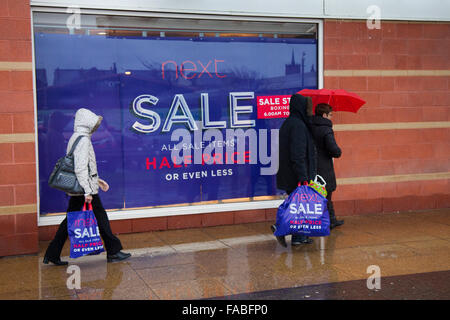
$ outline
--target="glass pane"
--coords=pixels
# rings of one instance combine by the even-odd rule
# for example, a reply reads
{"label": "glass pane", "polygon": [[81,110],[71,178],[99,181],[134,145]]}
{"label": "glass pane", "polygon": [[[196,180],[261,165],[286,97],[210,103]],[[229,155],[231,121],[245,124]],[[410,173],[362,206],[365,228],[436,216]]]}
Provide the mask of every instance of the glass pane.
{"label": "glass pane", "polygon": [[[107,209],[133,208],[210,202],[268,199],[279,196],[273,171],[269,174],[263,174],[276,160],[271,151],[272,144],[277,144],[276,133],[284,119],[289,96],[303,88],[317,88],[317,43],[314,24],[282,24],[288,31],[299,30],[298,34],[276,33],[281,27],[273,23],[219,22],[217,29],[209,29],[216,21],[174,20],[170,28],[162,28],[168,21],[130,17],[127,29],[125,17],[92,16],[82,17],[80,28],[74,28],[68,32],[51,32],[62,29],[69,16],[65,14],[35,14],[34,38],[35,43],[41,214],[64,212],[67,205],[66,195],[47,186],[47,179],[57,159],[64,155],[67,142],[73,131],[73,117],[77,109],[85,107],[104,117],[104,121],[92,138],[97,158],[99,176],[110,183],[110,191],[101,195]],[[185,161],[181,165],[173,161],[177,154]]]}

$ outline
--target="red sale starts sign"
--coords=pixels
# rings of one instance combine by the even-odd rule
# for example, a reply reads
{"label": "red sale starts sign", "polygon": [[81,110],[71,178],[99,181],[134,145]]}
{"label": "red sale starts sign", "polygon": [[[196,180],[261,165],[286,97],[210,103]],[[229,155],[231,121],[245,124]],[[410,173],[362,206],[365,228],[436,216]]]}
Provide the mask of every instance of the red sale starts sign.
{"label": "red sale starts sign", "polygon": [[285,118],[289,116],[289,104],[291,95],[280,95],[276,96],[257,96],[257,118],[260,119],[281,118]]}

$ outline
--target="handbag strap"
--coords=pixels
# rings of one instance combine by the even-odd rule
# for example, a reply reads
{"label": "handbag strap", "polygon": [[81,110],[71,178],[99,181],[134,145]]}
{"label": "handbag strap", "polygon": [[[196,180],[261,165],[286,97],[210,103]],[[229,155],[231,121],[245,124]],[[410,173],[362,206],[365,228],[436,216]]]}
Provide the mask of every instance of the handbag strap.
{"label": "handbag strap", "polygon": [[81,135],[78,137],[77,138],[71,148],[71,149],[67,155],[70,156],[72,155],[77,145],[81,139],[82,138],[86,136],[83,135]]}

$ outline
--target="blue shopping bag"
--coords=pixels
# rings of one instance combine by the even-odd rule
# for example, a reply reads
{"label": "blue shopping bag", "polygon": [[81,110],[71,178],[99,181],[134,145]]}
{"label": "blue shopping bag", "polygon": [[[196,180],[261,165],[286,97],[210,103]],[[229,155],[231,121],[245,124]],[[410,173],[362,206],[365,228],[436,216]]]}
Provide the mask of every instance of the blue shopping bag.
{"label": "blue shopping bag", "polygon": [[327,206],[327,199],[314,189],[307,185],[297,186],[295,191],[291,193],[289,197],[281,204],[277,211],[275,236],[284,236],[290,234],[300,234],[313,237],[329,236],[330,232],[330,221]]}
{"label": "blue shopping bag", "polygon": [[89,204],[89,210],[86,210],[86,203],[85,203],[82,211],[67,212],[67,223],[70,242],[70,258],[76,258],[90,254],[99,254],[104,251],[103,243],[100,234],[96,218],[92,210],[92,203]]}

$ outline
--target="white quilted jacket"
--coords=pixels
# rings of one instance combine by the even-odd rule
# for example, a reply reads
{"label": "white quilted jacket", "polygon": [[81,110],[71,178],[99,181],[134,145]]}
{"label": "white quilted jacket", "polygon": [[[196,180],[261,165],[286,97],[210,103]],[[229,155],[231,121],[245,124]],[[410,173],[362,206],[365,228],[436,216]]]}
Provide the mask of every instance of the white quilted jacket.
{"label": "white quilted jacket", "polygon": [[74,132],[69,141],[67,147],[66,154],[69,152],[73,144],[78,136],[82,135],[86,136],[80,140],[74,151],[74,159],[75,173],[80,184],[83,188],[86,196],[87,195],[97,194],[99,189],[98,180],[99,179],[97,170],[96,157],[91,140],[91,136],[97,129],[103,118],[99,116],[87,109],[81,108],[76,112],[74,124]]}

